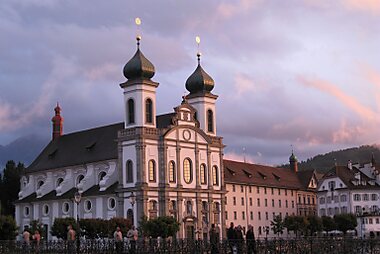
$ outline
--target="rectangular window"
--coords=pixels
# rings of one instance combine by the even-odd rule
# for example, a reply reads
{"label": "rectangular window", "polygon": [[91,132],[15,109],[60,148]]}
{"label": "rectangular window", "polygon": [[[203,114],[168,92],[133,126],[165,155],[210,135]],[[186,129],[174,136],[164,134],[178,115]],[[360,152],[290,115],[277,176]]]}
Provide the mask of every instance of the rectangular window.
{"label": "rectangular window", "polygon": [[252,199],[250,196],[249,201],[250,206],[254,205],[253,204]]}
{"label": "rectangular window", "polygon": [[376,224],[380,224],[380,222],[379,218],[376,218]]}
{"label": "rectangular window", "polygon": [[266,221],[267,220],[269,220],[268,212],[265,212]]}
{"label": "rectangular window", "polygon": [[371,218],[369,218],[369,224],[373,224],[373,219]]}
{"label": "rectangular window", "polygon": [[372,201],[376,201],[378,196],[376,195],[378,194],[371,194],[371,199]]}
{"label": "rectangular window", "polygon": [[252,188],[253,187],[249,186],[249,193],[252,193]]}
{"label": "rectangular window", "polygon": [[268,206],[267,202],[268,204],[267,200],[268,201],[267,199],[264,200],[265,204],[265,208],[266,207]]}
{"label": "rectangular window", "polygon": [[271,194],[274,195],[274,188],[272,186],[271,190]]}
{"label": "rectangular window", "polygon": [[241,192],[244,192],[244,188],[241,184]]}
{"label": "rectangular window", "polygon": [[361,201],[361,195],[359,194],[354,194],[354,201]]}
{"label": "rectangular window", "polygon": [[363,194],[363,200],[365,201],[369,201],[369,195],[367,194]]}
{"label": "rectangular window", "polygon": [[236,197],[233,197],[233,205],[236,205]]}
{"label": "rectangular window", "polygon": [[227,196],[225,196],[225,203],[227,206]]}
{"label": "rectangular window", "polygon": [[225,219],[228,220],[228,213],[229,212],[225,211]]}
{"label": "rectangular window", "polygon": [[242,215],[242,220],[245,220],[245,212],[243,210]]}
{"label": "rectangular window", "polygon": [[272,218],[274,221],[275,217],[275,212],[273,212],[272,214]]}
{"label": "rectangular window", "polygon": [[331,202],[331,197],[329,195],[327,198],[327,203],[330,204]]}
{"label": "rectangular window", "polygon": [[294,208],[294,201],[292,201],[292,208]]}
{"label": "rectangular window", "polygon": [[253,220],[253,212],[251,210],[250,215],[250,220]]}
{"label": "rectangular window", "polygon": [[258,197],[257,202],[257,206],[260,207],[260,199]]}
{"label": "rectangular window", "polygon": [[279,200],[278,202],[279,204],[280,209],[281,207],[281,200]]}
{"label": "rectangular window", "polygon": [[258,186],[257,188],[257,194],[261,193],[260,192],[260,188]]}
{"label": "rectangular window", "polygon": [[278,195],[281,195],[281,189],[278,189]]}
{"label": "rectangular window", "polygon": [[293,190],[291,190],[291,196],[293,196]]}
{"label": "rectangular window", "polygon": [[261,220],[261,212],[258,212],[258,220]]}
{"label": "rectangular window", "polygon": [[334,191],[335,189],[335,181],[330,181],[329,180],[328,185],[330,191]]}
{"label": "rectangular window", "polygon": [[264,194],[267,194],[267,189],[268,188],[264,187]]}
{"label": "rectangular window", "polygon": [[237,213],[238,212],[234,211],[234,220],[237,220]]}
{"label": "rectangular window", "polygon": [[235,185],[232,185],[232,191],[235,192],[236,190]]}
{"label": "rectangular window", "polygon": [[286,208],[288,208],[288,200],[286,200],[285,203]]}
{"label": "rectangular window", "polygon": [[275,202],[273,198],[272,201],[272,207],[275,207]]}
{"label": "rectangular window", "polygon": [[285,196],[287,196],[287,189],[285,189]]}
{"label": "rectangular window", "polygon": [[244,198],[242,196],[241,201],[241,205],[244,206]]}

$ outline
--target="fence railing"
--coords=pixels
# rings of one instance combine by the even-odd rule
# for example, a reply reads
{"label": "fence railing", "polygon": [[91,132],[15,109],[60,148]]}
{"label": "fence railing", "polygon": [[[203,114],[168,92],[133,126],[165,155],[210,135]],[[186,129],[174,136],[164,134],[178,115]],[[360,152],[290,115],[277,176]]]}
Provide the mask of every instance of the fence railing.
{"label": "fence railing", "polygon": [[90,240],[81,240],[78,250],[76,242],[61,241],[41,241],[38,247],[34,241],[27,244],[21,241],[0,241],[0,253],[20,253],[24,254],[33,253],[108,253],[122,253],[145,254],[152,253],[156,254],[163,253],[167,254],[174,253],[188,254],[207,253],[214,253],[227,254],[231,253],[284,254],[310,254],[331,253],[335,254],[346,253],[358,254],[362,253],[371,254],[380,253],[380,240],[374,239],[333,238],[303,238],[301,239],[285,240],[281,239],[275,240],[259,240],[251,242],[247,241],[230,241],[224,240],[213,244],[208,241],[187,239],[175,240],[140,239],[136,242],[127,240],[122,242],[117,242],[108,239]]}

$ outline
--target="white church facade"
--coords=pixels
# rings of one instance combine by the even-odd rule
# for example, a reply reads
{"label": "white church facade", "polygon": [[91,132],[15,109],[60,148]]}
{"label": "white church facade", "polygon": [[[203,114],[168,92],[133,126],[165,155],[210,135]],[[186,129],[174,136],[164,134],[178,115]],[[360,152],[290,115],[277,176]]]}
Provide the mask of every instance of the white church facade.
{"label": "white church facade", "polygon": [[[77,213],[80,218],[104,218],[121,217],[130,218],[136,226],[144,215],[150,218],[167,215],[176,217],[181,224],[178,237],[194,238],[206,236],[212,224],[223,234],[225,225],[223,200],[226,194],[223,177],[223,147],[222,138],[217,136],[216,127],[216,105],[217,96],[211,93],[215,82],[201,67],[199,54],[197,68],[186,82],[186,87],[189,92],[183,99],[181,104],[175,108],[173,113],[156,116],[156,90],[159,84],[151,79],[155,73],[154,65],[139,51],[140,40],[138,36],[136,53],[125,66],[123,71],[127,81],[119,85],[124,92],[125,122],[62,135],[63,119],[60,114],[61,108],[57,105],[53,119],[53,137],[51,141],[29,167],[21,180],[21,189],[16,206],[16,222],[21,229],[32,221],[39,219],[50,230],[55,217],[76,217]],[[78,190],[82,197],[78,206],[74,201],[74,194]],[[135,198],[135,202],[129,202],[132,194]]]}

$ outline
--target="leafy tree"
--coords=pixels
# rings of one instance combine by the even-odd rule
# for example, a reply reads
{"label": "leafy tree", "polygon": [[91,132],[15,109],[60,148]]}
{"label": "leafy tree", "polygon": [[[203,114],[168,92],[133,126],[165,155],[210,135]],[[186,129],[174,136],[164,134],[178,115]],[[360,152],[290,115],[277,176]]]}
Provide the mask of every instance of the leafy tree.
{"label": "leafy tree", "polygon": [[175,236],[175,235],[179,230],[179,224],[176,220],[176,219],[170,216],[161,216],[154,219],[147,220],[145,216],[140,223],[140,228],[142,232],[145,236],[149,236],[154,238],[161,237],[166,238],[170,236]]}
{"label": "leafy tree", "polygon": [[340,231],[342,231],[345,236],[348,230],[353,230],[356,228],[357,224],[357,220],[355,215],[353,214],[339,214],[334,216],[334,220],[336,225],[336,228]]}
{"label": "leafy tree", "polygon": [[67,234],[68,230],[67,229],[69,225],[73,225],[72,226],[75,231],[77,231],[76,225],[76,221],[75,219],[70,217],[71,218],[55,218],[54,221],[53,225],[51,228],[51,233],[54,237],[55,236],[60,239],[67,239]]}
{"label": "leafy tree", "polygon": [[294,216],[289,216],[285,217],[284,222],[284,226],[288,231],[292,231],[295,233],[296,237],[298,237],[300,232],[304,231],[306,228],[308,223],[305,217],[292,215]]}
{"label": "leafy tree", "polygon": [[328,216],[322,216],[322,226],[323,230],[327,232],[328,234],[331,230],[332,231],[337,229],[334,219]]}
{"label": "leafy tree", "polygon": [[0,240],[14,240],[17,234],[17,228],[16,223],[13,217],[11,216],[6,216],[0,215]]}
{"label": "leafy tree", "polygon": [[35,234],[34,233],[37,229],[42,237],[46,235],[45,229],[43,224],[38,220],[33,220],[30,222],[30,226],[29,230],[31,234]]}
{"label": "leafy tree", "polygon": [[23,164],[21,163],[16,164],[14,161],[11,160],[7,162],[0,180],[0,190],[1,206],[0,204],[1,210],[1,214],[6,215],[11,215],[13,216],[15,212],[15,208],[13,204],[18,198],[18,194],[20,190],[20,180],[21,176],[24,172],[25,168]]}
{"label": "leafy tree", "polygon": [[124,218],[118,217],[114,217],[109,220],[108,229],[108,234],[111,236],[113,236],[113,232],[114,232],[117,226],[119,226],[121,230],[122,234],[126,236],[127,233],[132,226],[132,224],[131,220]]}
{"label": "leafy tree", "polygon": [[271,228],[273,232],[279,236],[281,234],[283,234],[284,224],[284,223],[280,215],[278,215],[274,217],[273,221],[271,221]]}
{"label": "leafy tree", "polygon": [[308,224],[307,227],[308,232],[312,235],[316,232],[318,232],[322,231],[323,226],[322,221],[320,217],[313,215],[311,215],[307,217]]}

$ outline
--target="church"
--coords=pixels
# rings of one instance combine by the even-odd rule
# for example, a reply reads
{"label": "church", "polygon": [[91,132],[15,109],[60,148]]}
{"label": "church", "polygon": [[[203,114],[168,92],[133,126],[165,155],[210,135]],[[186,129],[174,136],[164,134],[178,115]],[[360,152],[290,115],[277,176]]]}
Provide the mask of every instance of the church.
{"label": "church", "polygon": [[182,97],[182,103],[175,107],[172,113],[156,115],[156,94],[159,84],[152,79],[155,73],[155,67],[140,50],[141,37],[137,36],[137,51],[125,65],[123,71],[126,81],[120,84],[124,97],[124,122],[117,123],[63,135],[63,119],[60,106],[57,104],[52,122],[52,139],[27,169],[25,175],[21,178],[19,198],[15,203],[16,209],[15,216],[17,224],[21,230],[33,220],[40,220],[45,226],[46,232],[50,232],[54,219],[68,217],[109,219],[115,217],[129,218],[137,227],[142,217],[154,218],[167,215],[175,217],[180,224],[179,238],[207,238],[213,223],[221,238],[226,238],[226,226],[231,222],[241,226],[244,230],[252,224],[257,237],[276,237],[270,230],[270,222],[275,216],[304,215],[316,214],[316,198],[317,176],[315,172],[298,172],[297,159],[293,153],[289,159],[291,168],[287,169],[232,161],[223,159],[223,138],[217,135],[216,116],[216,103],[218,96],[212,93],[214,81],[201,66],[200,53],[197,54],[198,64],[195,70],[187,79],[185,85],[188,93]]}
{"label": "church", "polygon": [[[156,115],[156,94],[159,84],[152,79],[155,73],[155,67],[140,50],[141,37],[137,36],[137,52],[125,65],[123,71],[126,81],[120,84],[124,97],[125,118],[123,122],[63,135],[63,119],[60,106],[56,106],[55,115],[52,119],[53,127],[52,140],[26,170],[26,174],[21,178],[21,189],[16,206],[15,218],[20,229],[39,218],[49,233],[55,217],[100,218],[124,217],[131,219],[137,227],[142,215],[151,218],[167,215],[176,217],[181,224],[178,237],[185,238],[205,237],[214,223],[222,238],[225,231],[224,201],[226,192],[224,184],[223,159],[223,151],[224,145],[221,137],[217,136],[216,115],[216,101],[218,96],[212,93],[215,81],[205,72],[200,63],[200,54],[198,53],[198,65],[186,82],[187,95],[183,96],[181,104],[175,107],[171,114]],[[78,192],[81,197],[80,202],[74,202],[74,195]]]}

